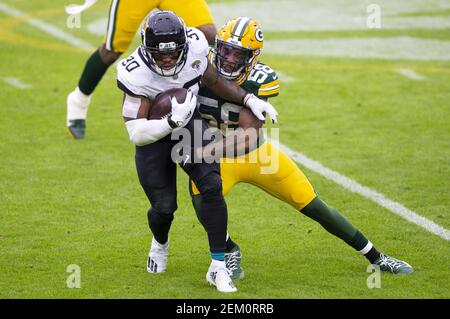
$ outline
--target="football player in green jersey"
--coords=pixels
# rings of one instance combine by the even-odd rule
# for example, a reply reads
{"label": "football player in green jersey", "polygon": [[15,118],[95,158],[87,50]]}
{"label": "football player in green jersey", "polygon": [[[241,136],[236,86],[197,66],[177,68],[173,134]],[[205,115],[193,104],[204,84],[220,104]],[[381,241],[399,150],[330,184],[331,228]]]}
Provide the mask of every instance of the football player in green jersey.
{"label": "football player in green jersey", "polygon": [[[229,146],[233,148],[231,153],[235,160],[230,161],[225,157],[220,158],[220,169],[222,180],[222,190],[225,195],[238,181],[252,184],[290,205],[300,212],[318,222],[330,233],[341,239],[367,258],[371,264],[378,265],[381,270],[396,274],[408,274],[413,272],[413,268],[407,263],[379,252],[368,239],[349,222],[344,216],[321,200],[308,180],[299,167],[283,152],[272,143],[266,140],[260,130],[263,123],[243,106],[223,99],[217,96],[206,87],[202,87],[199,92],[200,112],[203,118],[209,122],[210,127],[215,127],[223,132],[223,137],[202,150],[202,156],[207,157],[216,154],[229,154]],[[268,66],[258,62],[258,57],[263,46],[263,34],[257,22],[247,17],[238,17],[229,21],[220,29],[216,38],[214,50],[209,54],[210,61],[220,75],[236,82],[247,91],[263,99],[277,96],[279,92],[279,80],[275,72]],[[225,261],[233,279],[241,279],[245,275],[240,265],[241,253],[238,245],[227,235],[227,251]],[[190,190],[194,207],[198,213],[202,197],[195,184],[190,180]],[[275,170],[267,173],[267,159],[276,163]]]}

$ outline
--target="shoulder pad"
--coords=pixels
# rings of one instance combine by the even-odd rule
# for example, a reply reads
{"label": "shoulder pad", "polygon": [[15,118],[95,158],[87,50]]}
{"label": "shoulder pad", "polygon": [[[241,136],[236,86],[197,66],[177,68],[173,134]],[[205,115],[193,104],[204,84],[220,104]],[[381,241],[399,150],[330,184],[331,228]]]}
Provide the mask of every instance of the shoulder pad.
{"label": "shoulder pad", "polygon": [[253,87],[255,92],[252,92],[259,97],[264,98],[273,97],[279,95],[279,79],[275,71],[268,66],[261,63],[257,63],[250,73],[246,81],[247,86]]}
{"label": "shoulder pad", "polygon": [[188,27],[186,31],[186,33],[189,43],[189,49],[190,51],[191,49],[194,54],[198,54],[203,56],[207,56],[209,52],[210,48],[205,36],[201,31],[197,29],[192,27]]}
{"label": "shoulder pad", "polygon": [[127,58],[120,61],[117,65],[117,84],[119,88],[123,91],[128,94],[139,96],[147,96],[143,88],[148,81],[148,74],[143,62],[139,57],[136,51]]}

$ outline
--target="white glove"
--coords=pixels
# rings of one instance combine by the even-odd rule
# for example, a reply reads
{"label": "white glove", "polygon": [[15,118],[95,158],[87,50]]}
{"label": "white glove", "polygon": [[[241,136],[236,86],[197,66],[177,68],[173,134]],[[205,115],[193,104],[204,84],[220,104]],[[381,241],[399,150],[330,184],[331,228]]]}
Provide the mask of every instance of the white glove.
{"label": "white glove", "polygon": [[189,121],[192,117],[196,108],[197,104],[197,100],[196,96],[191,93],[193,92],[188,91],[186,97],[185,102],[179,104],[174,96],[171,99],[172,110],[170,118],[178,127],[184,127]]}
{"label": "white glove", "polygon": [[276,117],[278,114],[274,107],[269,103],[261,99],[260,99],[253,94],[250,94],[250,93],[245,96],[243,101],[245,106],[246,106],[251,109],[251,110],[256,117],[262,121],[264,121],[265,117],[263,113],[264,112],[269,116],[272,122],[272,123],[276,123],[277,121]]}

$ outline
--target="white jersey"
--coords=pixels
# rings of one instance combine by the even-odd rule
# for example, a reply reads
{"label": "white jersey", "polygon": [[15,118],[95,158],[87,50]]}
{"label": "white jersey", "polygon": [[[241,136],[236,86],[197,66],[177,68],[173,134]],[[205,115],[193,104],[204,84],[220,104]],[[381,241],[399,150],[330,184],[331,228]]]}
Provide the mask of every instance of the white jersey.
{"label": "white jersey", "polygon": [[172,88],[179,88],[183,87],[191,90],[196,96],[199,89],[199,84],[201,77],[207,68],[208,62],[207,56],[209,51],[209,45],[203,33],[199,30],[195,28],[187,28],[187,38],[188,46],[187,59],[181,71],[176,76],[165,77],[158,74],[150,69],[147,56],[140,45],[129,57],[120,61],[117,65],[117,83],[120,89],[128,94],[138,96],[143,96],[153,100],[157,94]]}

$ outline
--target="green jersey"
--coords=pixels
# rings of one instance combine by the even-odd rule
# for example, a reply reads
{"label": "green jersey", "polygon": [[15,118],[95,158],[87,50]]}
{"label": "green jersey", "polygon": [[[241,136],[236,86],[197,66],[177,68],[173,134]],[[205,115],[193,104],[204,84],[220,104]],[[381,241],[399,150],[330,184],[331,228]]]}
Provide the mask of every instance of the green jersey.
{"label": "green jersey", "polygon": [[[198,99],[200,103],[199,110],[202,117],[208,122],[210,127],[216,127],[224,133],[227,128],[232,129],[238,128],[239,123],[239,113],[243,106],[243,105],[228,101],[216,95],[208,88],[204,86],[200,88],[198,95]],[[240,86],[246,91],[260,98],[265,99],[279,95],[279,80],[275,72],[269,67],[261,63],[257,63],[246,79]]]}

